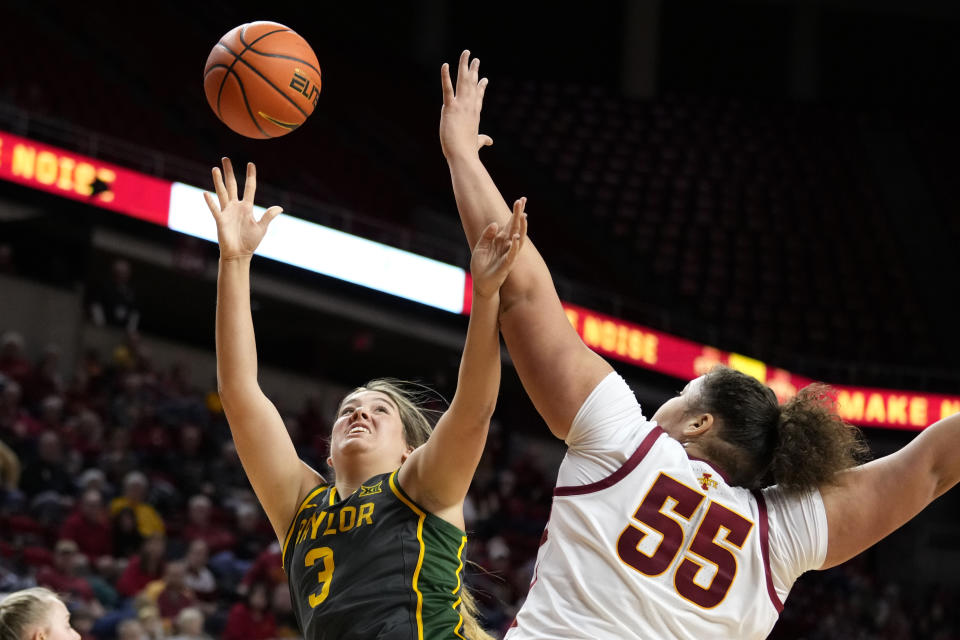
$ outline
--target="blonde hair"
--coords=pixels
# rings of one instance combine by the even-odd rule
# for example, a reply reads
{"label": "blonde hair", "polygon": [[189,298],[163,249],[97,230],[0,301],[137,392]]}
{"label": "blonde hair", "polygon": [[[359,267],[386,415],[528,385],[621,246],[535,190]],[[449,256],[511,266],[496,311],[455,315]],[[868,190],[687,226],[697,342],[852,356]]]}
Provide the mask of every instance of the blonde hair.
{"label": "blonde hair", "polygon": [[26,640],[27,634],[37,627],[46,624],[46,617],[53,602],[59,600],[58,596],[51,590],[41,587],[35,587],[11,593],[0,602],[0,640]]}
{"label": "blonde hair", "polygon": [[[404,440],[407,445],[414,448],[426,443],[432,433],[434,425],[444,411],[430,408],[429,404],[440,403],[444,406],[448,404],[440,394],[425,385],[393,378],[379,378],[372,380],[348,393],[345,397],[364,391],[374,391],[384,394],[396,404],[402,422]],[[463,630],[466,640],[495,640],[495,638],[484,630],[477,619],[478,613],[476,602],[471,593],[464,587],[460,592],[462,601],[459,612],[463,619]]]}

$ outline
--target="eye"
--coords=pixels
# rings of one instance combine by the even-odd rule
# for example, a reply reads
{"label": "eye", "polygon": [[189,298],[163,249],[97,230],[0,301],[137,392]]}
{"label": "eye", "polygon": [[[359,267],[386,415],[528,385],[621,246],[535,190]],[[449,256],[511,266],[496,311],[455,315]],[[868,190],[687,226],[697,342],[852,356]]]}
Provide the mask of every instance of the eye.
{"label": "eye", "polygon": [[353,411],[354,409],[351,407],[344,407],[341,411],[339,415],[342,416],[347,415]]}
{"label": "eye", "polygon": [[385,405],[378,405],[376,408],[377,411],[384,413],[389,413],[389,408]]}

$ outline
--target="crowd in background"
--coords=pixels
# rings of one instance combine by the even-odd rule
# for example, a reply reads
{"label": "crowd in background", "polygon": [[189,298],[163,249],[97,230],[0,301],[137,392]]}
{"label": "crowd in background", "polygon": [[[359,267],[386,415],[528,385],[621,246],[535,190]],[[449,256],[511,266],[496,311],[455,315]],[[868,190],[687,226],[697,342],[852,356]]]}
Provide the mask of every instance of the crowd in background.
{"label": "crowd in background", "polygon": [[[209,639],[256,640],[298,636],[278,544],[246,480],[214,389],[195,389],[189,384],[184,365],[158,371],[134,335],[110,353],[84,352],[74,373],[64,376],[57,346],[50,345],[32,359],[21,335],[7,331],[0,342],[0,594],[39,584],[64,594],[74,625],[85,640]],[[540,537],[548,516],[553,478],[546,476],[528,455],[511,447],[509,431],[495,424],[465,507],[470,540],[468,582],[477,594],[486,626],[498,634],[506,630],[526,593]],[[910,590],[880,579],[864,559],[831,571],[802,578],[792,594],[773,638],[925,638],[939,640],[960,638],[954,591],[930,585]],[[329,418],[335,408],[326,405],[322,393],[296,411],[283,411],[287,427],[302,458],[324,469]]]}

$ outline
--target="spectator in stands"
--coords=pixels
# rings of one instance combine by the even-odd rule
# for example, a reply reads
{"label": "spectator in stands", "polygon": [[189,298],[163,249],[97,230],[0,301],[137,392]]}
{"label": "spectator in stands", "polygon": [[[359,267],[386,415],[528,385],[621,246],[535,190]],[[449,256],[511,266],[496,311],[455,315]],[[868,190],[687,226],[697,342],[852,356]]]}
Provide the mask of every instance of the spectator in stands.
{"label": "spectator in stands", "polygon": [[32,367],[26,355],[25,341],[21,333],[9,331],[0,336],[0,373],[22,385],[28,383],[32,374]]}
{"label": "spectator in stands", "polygon": [[187,568],[185,562],[181,560],[166,563],[163,581],[164,586],[157,596],[156,605],[160,616],[168,626],[172,624],[173,619],[179,614],[182,609],[193,606],[197,604],[197,596],[187,584]]}
{"label": "spectator in stands", "polygon": [[204,633],[204,615],[197,607],[187,607],[180,611],[176,618],[174,626],[175,633],[170,640],[212,640],[208,635]]}
{"label": "spectator in stands", "polygon": [[209,467],[209,456],[204,449],[203,431],[197,425],[188,423],[180,427],[179,438],[179,449],[171,450],[168,455],[177,470],[177,487],[182,494],[191,496],[202,493],[209,495],[214,492],[213,483],[210,482]]}
{"label": "spectator in stands", "polygon": [[186,571],[185,584],[194,592],[201,603],[212,604],[216,596],[217,585],[213,574],[207,565],[209,558],[207,543],[201,539],[196,539],[189,544],[184,560]]}
{"label": "spectator in stands", "polygon": [[60,368],[60,348],[55,344],[49,344],[45,348],[32,374],[24,387],[24,394],[28,405],[32,405],[40,400],[49,396],[60,396],[64,391],[64,384]]}
{"label": "spectator in stands", "polygon": [[102,609],[97,602],[92,586],[86,579],[79,575],[79,569],[85,561],[83,557],[79,556],[77,544],[71,540],[59,540],[55,546],[52,566],[42,567],[37,573],[37,581],[40,586],[48,587],[54,591],[68,596],[70,601],[74,601],[90,609],[102,613]]}
{"label": "spectator in stands", "polygon": [[238,588],[238,593],[247,594],[252,584],[263,582],[273,586],[286,584],[286,576],[283,570],[281,548],[278,540],[273,540],[270,545],[259,554],[256,560],[245,574]]}
{"label": "spectator in stands", "polygon": [[[248,483],[237,453],[235,445],[231,439],[223,442],[220,448],[220,455],[210,464],[210,477],[216,479],[218,488],[229,487],[246,487]],[[227,493],[221,489],[216,496],[222,500],[228,497]]]}
{"label": "spectator in stands", "polygon": [[67,421],[66,429],[68,446],[81,458],[83,466],[87,467],[95,463],[102,454],[105,447],[105,429],[103,423],[98,414],[88,409],[83,409],[78,414]]}
{"label": "spectator in stands", "polygon": [[165,527],[163,519],[153,506],[145,502],[149,485],[146,475],[138,471],[133,471],[124,476],[123,487],[123,494],[112,500],[110,506],[111,515],[115,514],[126,507],[132,509],[136,517],[137,527],[140,533],[145,539],[158,534],[162,536],[165,532]]}
{"label": "spectator in stands", "polygon": [[276,625],[274,615],[269,609],[269,599],[270,589],[266,583],[259,582],[252,585],[244,601],[234,604],[230,611],[220,640],[270,640],[276,636]]}
{"label": "spectator in stands", "polygon": [[136,516],[132,508],[126,507],[116,512],[111,518],[111,537],[114,557],[125,558],[136,553],[141,549],[144,537],[140,534],[137,524]]}
{"label": "spectator in stands", "polygon": [[0,391],[0,434],[4,434],[12,448],[22,454],[25,448],[24,444],[30,439],[35,437],[43,431],[42,425],[27,410],[22,404],[22,388],[13,378],[3,377],[2,391]]}
{"label": "spectator in stands", "polygon": [[102,556],[112,554],[113,548],[112,533],[109,517],[104,506],[101,493],[95,489],[90,489],[83,492],[76,509],[66,518],[60,530],[61,539],[73,540],[78,546],[80,551],[92,563]]}
{"label": "spectator in stands", "polygon": [[130,441],[130,433],[126,428],[119,427],[113,429],[108,436],[104,452],[100,457],[97,465],[106,475],[109,482],[115,486],[120,485],[127,475],[138,468],[139,464],[138,456],[132,451]]}
{"label": "spectator in stands", "polygon": [[54,431],[44,431],[38,440],[36,457],[25,464],[21,478],[21,488],[28,496],[35,496],[41,493],[50,492],[62,496],[70,495],[73,490],[73,484],[65,465],[65,460],[60,437]]}
{"label": "spectator in stands", "polygon": [[0,439],[0,506],[3,505],[8,495],[12,495],[19,492],[19,486],[21,471],[21,466],[19,458],[13,450]]}
{"label": "spectator in stands", "polygon": [[152,640],[139,620],[133,618],[129,618],[118,623],[116,629],[116,636],[117,640]]}
{"label": "spectator in stands", "polygon": [[3,640],[43,639],[48,640],[80,640],[80,635],[72,627],[70,621],[70,613],[65,605],[55,593],[45,588],[31,588],[9,594],[0,601],[0,628]]}
{"label": "spectator in stands", "polygon": [[249,569],[260,554],[275,538],[261,529],[262,520],[260,508],[247,503],[241,503],[237,506],[235,514],[236,530],[235,540],[231,547],[213,556],[210,564],[212,569],[216,572],[221,583],[236,584]]}
{"label": "spectator in stands", "polygon": [[140,553],[132,557],[117,583],[117,589],[122,596],[129,597],[137,596],[151,581],[160,579],[164,576],[166,545],[166,541],[163,535],[156,534],[146,538],[143,542]]}
{"label": "spectator in stands", "polygon": [[122,328],[128,331],[136,331],[139,323],[139,311],[137,307],[136,295],[131,282],[131,267],[129,262],[123,259],[116,259],[112,265],[110,278],[105,285],[95,286],[93,295],[89,305],[91,319],[98,326],[108,325]]}
{"label": "spectator in stands", "polygon": [[202,494],[192,495],[188,503],[187,514],[188,520],[183,530],[183,538],[188,541],[198,540],[204,540],[207,544],[211,554],[216,554],[222,551],[230,549],[236,541],[234,535],[226,528],[217,524],[213,520],[213,504],[209,497]]}

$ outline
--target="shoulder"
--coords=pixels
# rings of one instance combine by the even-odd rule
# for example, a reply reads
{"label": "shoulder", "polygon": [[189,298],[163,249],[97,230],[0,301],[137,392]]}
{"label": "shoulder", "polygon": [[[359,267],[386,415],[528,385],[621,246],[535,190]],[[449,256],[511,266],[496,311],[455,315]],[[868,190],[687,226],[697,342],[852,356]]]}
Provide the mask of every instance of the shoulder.
{"label": "shoulder", "polygon": [[611,372],[599,382],[584,401],[574,418],[565,442],[572,448],[587,446],[622,435],[622,429],[627,426],[644,426],[651,425],[644,416],[640,405],[625,379],[615,372]]}

